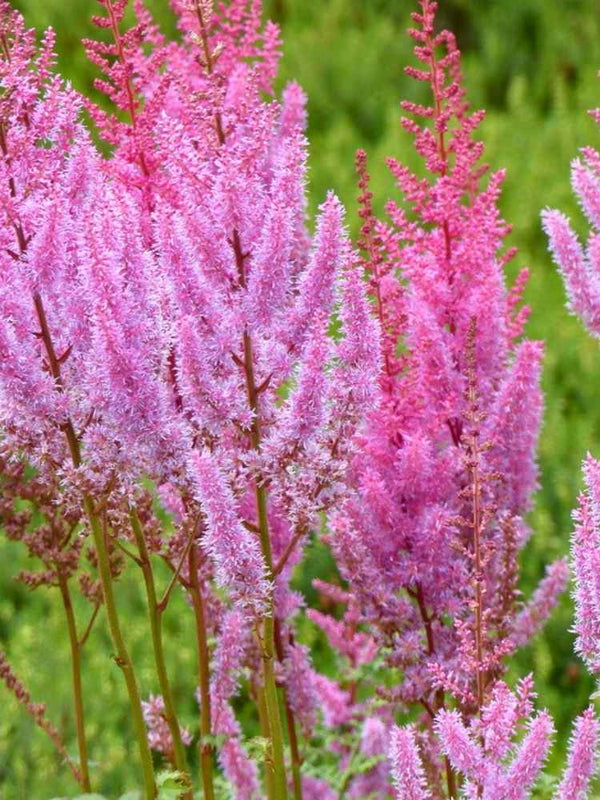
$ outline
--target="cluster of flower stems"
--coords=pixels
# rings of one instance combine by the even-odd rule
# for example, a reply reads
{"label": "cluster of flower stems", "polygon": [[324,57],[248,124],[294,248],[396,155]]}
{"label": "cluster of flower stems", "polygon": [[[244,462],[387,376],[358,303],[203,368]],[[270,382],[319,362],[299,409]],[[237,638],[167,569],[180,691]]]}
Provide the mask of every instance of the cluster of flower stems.
{"label": "cluster of flower stems", "polygon": [[[261,19],[261,0],[170,0],[179,35],[167,40],[141,0],[99,0],[98,38],[82,43],[98,72],[95,100],[81,96],[55,72],[54,32],[47,30],[40,42],[7,0],[0,0],[0,519],[5,537],[22,543],[40,567],[17,576],[30,588],[54,587],[62,600],[70,651],[77,758],[0,652],[0,679],[51,740],[84,793],[100,787],[102,776],[91,769],[85,711],[85,646],[96,623],[106,621],[129,701],[143,798],[159,796],[158,765],[168,766],[181,797],[293,800],[472,798],[524,800],[532,795],[552,744],[553,720],[535,705],[534,679],[525,675],[512,689],[503,679],[510,657],[542,628],[569,578],[566,560],[553,562],[529,599],[519,592],[519,555],[531,534],[525,518],[538,484],[536,449],[542,411],[540,379],[543,345],[525,338],[524,269],[509,287],[504,268],[516,253],[504,245],[510,229],[497,208],[503,172],[489,174],[476,133],[485,113],[469,109],[454,35],[436,29],[436,2],[421,0],[413,18],[415,101],[402,102],[402,123],[424,165],[416,172],[389,158],[398,191],[382,220],[375,215],[366,153],[357,152],[360,235],[351,242],[340,201],[329,193],[312,225],[307,210],[306,97],[295,83],[277,97],[273,89],[280,52],[279,30]],[[600,335],[600,154],[587,147],[573,166],[573,186],[594,229],[584,249],[561,212],[546,210],[542,220],[575,311],[594,335]],[[600,464],[589,455],[572,541],[577,650],[594,674],[600,671]],[[175,592],[185,597],[197,656],[197,726],[183,728],[165,656],[164,620]],[[600,726],[591,706],[575,721],[565,771],[552,789],[555,800],[584,800],[594,790]],[[117,582],[127,567],[138,572],[147,607],[155,677],[145,701],[130,650]],[[313,583],[321,602],[310,609],[295,585],[305,550],[319,536],[336,561],[334,578]],[[302,636],[309,628],[336,668],[333,676],[318,672]],[[258,733],[254,740],[235,714],[241,697]]]}

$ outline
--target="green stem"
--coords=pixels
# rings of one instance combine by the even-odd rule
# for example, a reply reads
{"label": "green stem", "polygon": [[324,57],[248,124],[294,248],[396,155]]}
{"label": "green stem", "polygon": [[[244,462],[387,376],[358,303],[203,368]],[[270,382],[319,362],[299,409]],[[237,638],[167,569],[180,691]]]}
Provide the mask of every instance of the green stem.
{"label": "green stem", "polygon": [[119,621],[111,571],[103,530],[92,500],[89,496],[84,496],[84,505],[92,531],[98,562],[103,594],[111,636],[116,651],[115,660],[122,672],[125,680],[130,702],[135,732],[142,764],[145,800],[154,800],[156,793],[152,755],[149,747],[137,681],[129,654],[123,638]]}
{"label": "green stem", "polygon": [[[263,622],[263,631],[261,645],[261,651],[266,708],[269,722],[272,761],[270,767],[273,772],[274,800],[285,800],[287,796],[287,782],[285,768],[284,745],[282,724],[274,670],[274,662],[276,657],[275,642],[275,615],[272,595],[269,601],[269,607]],[[270,578],[273,571],[267,511],[267,498],[265,488],[256,486],[256,497],[261,547]]]}
{"label": "green stem", "polygon": [[213,748],[209,739],[212,731],[210,689],[209,651],[206,628],[203,597],[198,579],[198,561],[196,545],[192,544],[189,554],[189,589],[195,617],[198,660],[198,679],[200,694],[200,728],[201,732],[200,751],[200,758],[204,800],[214,800],[215,796],[213,781]]}
{"label": "green stem", "polygon": [[58,571],[59,585],[66,617],[71,653],[73,696],[79,756],[79,768],[81,776],[81,787],[84,792],[91,793],[91,789],[87,743],[85,731],[85,720],[82,687],[81,670],[81,654],[72,602],[67,578]]}
{"label": "green stem", "polygon": [[347,794],[347,791],[354,776],[354,761],[360,749],[360,743],[357,743],[353,748],[348,757],[347,765],[344,773],[343,774],[340,789],[338,795],[338,800],[344,800]]}
{"label": "green stem", "polygon": [[[294,713],[288,699],[288,695],[285,686],[282,690],[288,737],[290,749],[294,800],[303,800],[301,773],[302,758],[300,753],[296,729],[296,725]],[[283,663],[284,657],[283,643],[281,639],[281,630],[279,622],[276,619],[275,626],[275,642],[278,661]]]}
{"label": "green stem", "polygon": [[[83,505],[91,528],[98,560],[98,565],[111,636],[116,650],[116,662],[122,671],[126,682],[141,759],[146,800],[153,800],[156,794],[152,758],[147,738],[137,682],[133,668],[121,631],[114,594],[110,564],[101,523],[95,509],[92,498],[88,495],[84,495]],[[48,368],[55,381],[57,391],[62,393],[65,389],[61,373],[61,362],[56,353],[41,294],[36,292],[33,296],[34,305],[40,326],[40,335],[46,351]],[[81,465],[80,443],[71,420],[67,419],[62,428],[65,434],[73,465],[77,468]],[[17,231],[21,253],[26,251],[26,241],[22,240],[23,234],[20,227]]]}
{"label": "green stem", "polygon": [[[130,509],[130,521],[139,554],[139,562],[143,574],[146,591],[155,664],[160,688],[164,704],[165,716],[172,739],[174,763],[177,770],[185,775],[189,776],[186,756],[176,712],[174,700],[167,671],[164,653],[162,625],[163,616],[158,600],[152,567],[142,527],[136,509]],[[190,791],[184,795],[185,800],[191,800],[192,795]]]}
{"label": "green stem", "polygon": [[[264,688],[257,684],[256,688],[260,730],[263,738],[270,741],[271,737]],[[273,771],[265,766],[265,783],[267,795],[269,799],[276,797],[273,777]]]}

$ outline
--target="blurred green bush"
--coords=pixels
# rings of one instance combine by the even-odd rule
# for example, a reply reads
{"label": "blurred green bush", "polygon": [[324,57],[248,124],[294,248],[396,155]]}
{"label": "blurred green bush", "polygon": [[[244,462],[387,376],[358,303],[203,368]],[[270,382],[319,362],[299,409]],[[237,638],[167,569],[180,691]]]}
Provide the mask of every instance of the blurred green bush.
{"label": "blurred green bush", "polygon": [[[528,334],[547,341],[545,378],[546,414],[540,448],[541,486],[530,520],[534,534],[522,560],[524,595],[543,572],[546,563],[567,551],[571,512],[580,486],[580,461],[588,448],[600,455],[600,352],[579,323],[564,310],[564,292],[548,255],[538,221],[541,207],[558,206],[582,221],[569,191],[569,163],[581,145],[600,143],[597,129],[584,110],[600,104],[600,85],[595,74],[600,66],[600,8],[594,0],[487,0],[441,0],[440,24],[455,31],[461,49],[471,103],[489,110],[481,130],[491,167],[508,169],[502,205],[505,216],[514,226],[512,241],[521,251],[512,269],[528,264],[532,273],[527,299],[533,310]],[[357,230],[353,158],[356,147],[368,149],[378,209],[395,190],[383,162],[387,154],[414,165],[410,142],[398,125],[400,97],[418,98],[422,89],[403,75],[402,67],[411,61],[411,44],[404,32],[414,5],[410,0],[266,0],[267,12],[282,22],[285,45],[280,85],[297,78],[309,95],[312,205],[317,205],[332,187],[347,205],[351,230]],[[67,652],[60,609],[47,594],[30,594],[11,579],[24,562],[19,547],[0,541],[0,647],[6,649],[37,700],[48,700],[50,715],[73,741]],[[128,722],[119,677],[106,656],[111,646],[100,624],[87,647],[85,683],[88,696],[92,757],[102,759],[95,769],[102,774],[102,791],[111,796],[132,787],[129,748],[121,734]],[[40,800],[72,792],[73,787],[46,742],[0,688],[0,796],[5,800]],[[564,747],[566,726],[585,703],[593,686],[572,651],[571,606],[566,597],[544,634],[515,661],[514,674],[535,671],[541,700],[556,717]],[[79,38],[95,35],[87,17],[96,10],[94,0],[14,0],[32,26],[56,28],[60,55],[59,67],[78,89],[89,92],[94,74],[83,53]],[[183,722],[193,724],[194,652],[189,632],[176,610],[168,615],[169,635],[176,637],[177,700],[183,711]],[[146,690],[153,690],[151,666],[145,660],[146,621],[137,586],[124,580],[118,599],[128,610],[128,630]],[[315,571],[330,569],[322,548],[309,555],[309,569],[299,578],[306,588]],[[148,4],[168,30],[174,27],[165,0],[153,0]]]}

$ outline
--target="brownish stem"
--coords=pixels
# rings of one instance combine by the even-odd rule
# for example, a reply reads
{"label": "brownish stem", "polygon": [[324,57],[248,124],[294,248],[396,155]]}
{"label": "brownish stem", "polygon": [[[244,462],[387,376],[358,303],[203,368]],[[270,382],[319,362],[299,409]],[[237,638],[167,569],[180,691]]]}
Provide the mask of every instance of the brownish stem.
{"label": "brownish stem", "polygon": [[[473,527],[474,563],[475,571],[475,645],[477,666],[476,667],[476,685],[478,709],[480,711],[484,703],[484,697],[485,677],[483,667],[483,585],[482,542],[481,543],[482,525],[481,492],[481,484],[479,472],[479,432],[476,428],[472,436],[472,505]],[[473,393],[472,387],[469,394]],[[471,398],[474,403],[475,398]]]}
{"label": "brownish stem", "polygon": [[[409,594],[416,599],[420,614],[424,624],[428,651],[429,656],[435,654],[435,642],[432,624],[432,619],[427,610],[425,597],[422,586],[419,582],[415,591]],[[448,758],[446,756],[444,760],[448,793],[448,797],[453,799],[457,797],[457,785],[456,776]],[[434,706],[432,708],[423,698],[422,703],[433,721],[437,712],[445,707],[445,698],[443,689],[439,689],[436,694]]]}
{"label": "brownish stem", "polygon": [[458,797],[458,789],[457,784],[456,775],[453,769],[447,756],[445,756],[444,759],[446,776],[448,792],[448,796],[453,799]]}
{"label": "brownish stem", "polygon": [[[106,7],[109,17],[111,31],[117,52],[117,59],[126,71],[128,65],[125,56],[122,39],[112,0],[107,0],[105,7]],[[137,130],[137,116],[135,94],[130,78],[128,76],[125,81],[125,89],[127,97],[128,110],[133,131]],[[149,172],[143,151],[140,150],[138,156],[140,165],[142,172],[145,177],[149,177]]]}

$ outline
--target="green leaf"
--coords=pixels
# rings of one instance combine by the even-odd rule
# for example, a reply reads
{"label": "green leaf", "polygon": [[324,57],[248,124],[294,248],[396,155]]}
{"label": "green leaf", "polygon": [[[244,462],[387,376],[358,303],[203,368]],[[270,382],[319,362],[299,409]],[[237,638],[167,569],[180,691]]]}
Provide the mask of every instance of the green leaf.
{"label": "green leaf", "polygon": [[178,800],[190,787],[189,779],[184,775],[177,771],[163,771],[157,776],[158,800]]}
{"label": "green leaf", "polygon": [[215,735],[211,734],[208,734],[200,737],[199,744],[206,744],[217,750],[223,746],[227,740],[227,736],[224,734],[219,734]]}
{"label": "green leaf", "polygon": [[261,736],[257,736],[249,739],[245,742],[245,747],[249,757],[258,760],[264,760],[270,749],[270,741],[266,738]]}

